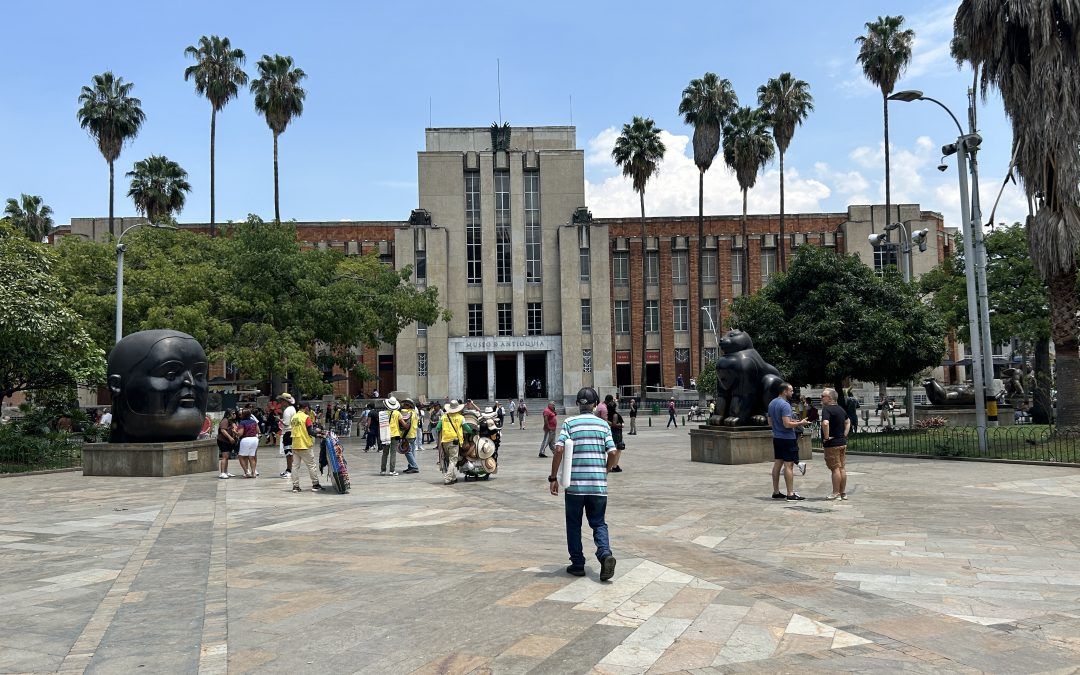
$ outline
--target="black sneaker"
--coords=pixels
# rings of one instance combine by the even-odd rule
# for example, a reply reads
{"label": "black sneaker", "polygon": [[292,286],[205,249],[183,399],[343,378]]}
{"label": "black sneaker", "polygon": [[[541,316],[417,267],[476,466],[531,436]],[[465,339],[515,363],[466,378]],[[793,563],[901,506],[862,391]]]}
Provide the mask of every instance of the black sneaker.
{"label": "black sneaker", "polygon": [[298,485],[294,485],[291,490],[291,492],[298,493],[302,491],[300,487]]}
{"label": "black sneaker", "polygon": [[578,567],[571,565],[566,568],[566,572],[571,575],[579,577],[583,577],[587,574],[584,567]]}
{"label": "black sneaker", "polygon": [[611,469],[611,472],[621,472],[623,471],[620,466],[617,465]]}
{"label": "black sneaker", "polygon": [[316,484],[312,486],[311,490],[314,492],[323,491],[324,487],[319,484]]}
{"label": "black sneaker", "polygon": [[550,457],[544,453],[540,453],[539,452],[538,457],[545,458]]}
{"label": "black sneaker", "polygon": [[786,500],[791,501],[798,501],[805,500],[805,498],[800,495],[796,493],[794,493],[794,494],[786,496]]}
{"label": "black sneaker", "polygon": [[601,564],[601,569],[599,577],[600,581],[606,581],[611,579],[614,574],[616,563],[616,559],[611,554],[602,559]]}
{"label": "black sneaker", "polygon": [[780,492],[775,492],[771,495],[773,499],[785,499],[786,497],[787,496]]}

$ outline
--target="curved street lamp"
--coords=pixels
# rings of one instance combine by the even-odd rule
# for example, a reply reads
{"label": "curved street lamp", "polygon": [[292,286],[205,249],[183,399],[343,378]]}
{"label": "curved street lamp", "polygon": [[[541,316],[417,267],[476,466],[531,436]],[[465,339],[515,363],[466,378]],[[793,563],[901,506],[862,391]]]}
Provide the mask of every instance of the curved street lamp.
{"label": "curved street lamp", "polygon": [[129,232],[143,225],[159,229],[165,229],[178,230],[173,226],[147,222],[145,223],[137,223],[125,229],[117,239],[116,244],[117,267],[116,276],[116,311],[115,334],[115,342],[118,343],[123,337],[122,327],[123,321],[123,285],[124,281],[123,266],[126,247],[122,242],[124,236]]}

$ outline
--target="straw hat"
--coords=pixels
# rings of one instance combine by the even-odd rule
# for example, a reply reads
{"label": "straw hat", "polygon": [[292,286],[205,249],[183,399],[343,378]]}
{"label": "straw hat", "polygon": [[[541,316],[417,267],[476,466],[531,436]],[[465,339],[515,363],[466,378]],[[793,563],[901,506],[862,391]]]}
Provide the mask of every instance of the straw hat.
{"label": "straw hat", "polygon": [[454,399],[444,405],[443,410],[447,413],[460,413],[464,408],[464,403],[458,400]]}
{"label": "straw hat", "polygon": [[415,409],[415,405],[414,401],[410,398],[406,398],[401,401],[401,406],[407,408],[411,408]]}
{"label": "straw hat", "polygon": [[286,401],[291,404],[295,404],[295,400],[293,396],[287,392],[282,392],[278,397],[278,399]]}
{"label": "straw hat", "polygon": [[396,398],[391,396],[384,400],[385,407],[390,410],[396,410],[400,408],[400,404]]}
{"label": "straw hat", "polygon": [[497,464],[495,459],[491,457],[483,459],[483,465],[486,472],[490,474],[497,472]]}
{"label": "straw hat", "polygon": [[489,438],[482,437],[475,440],[476,451],[479,458],[485,460],[492,458],[495,451],[495,443]]}

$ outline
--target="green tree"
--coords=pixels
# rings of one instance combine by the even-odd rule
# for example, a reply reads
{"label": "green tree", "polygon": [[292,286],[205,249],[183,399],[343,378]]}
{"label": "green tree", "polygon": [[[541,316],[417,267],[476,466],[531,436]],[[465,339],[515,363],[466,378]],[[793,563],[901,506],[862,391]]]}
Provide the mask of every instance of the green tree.
{"label": "green tree", "polygon": [[[642,308],[646,303],[646,268],[648,256],[643,253],[647,235],[646,230],[644,194],[648,181],[659,172],[659,165],[666,149],[660,137],[661,131],[651,118],[634,116],[631,123],[624,125],[612,151],[612,156],[617,165],[621,167],[624,176],[631,178],[633,189],[639,194],[642,244],[642,282],[641,286]],[[640,396],[644,397],[646,390],[646,327],[645,316],[641,317],[641,345]]]}
{"label": "green tree", "polygon": [[728,119],[723,128],[723,150],[725,162],[735,174],[742,193],[742,210],[741,231],[744,250],[742,279],[743,295],[748,294],[749,284],[749,250],[747,232],[747,200],[748,190],[755,186],[757,175],[772,158],[775,151],[773,141],[768,129],[768,118],[762,110],[749,107],[739,107]]}
{"label": "green tree", "polygon": [[814,108],[808,82],[794,78],[790,73],[786,72],[775,78],[770,78],[767,83],[758,88],[758,103],[768,118],[773,130],[773,136],[779,151],[780,189],[780,221],[779,232],[781,243],[779,247],[779,270],[786,270],[785,184],[785,154],[793,137],[796,125],[801,125]]}
{"label": "green tree", "polygon": [[216,116],[232,98],[236,98],[240,88],[247,85],[248,77],[242,67],[246,57],[242,50],[233,48],[228,37],[208,36],[200,36],[198,46],[190,45],[185,50],[185,55],[195,59],[196,63],[187,67],[184,73],[185,81],[194,79],[197,93],[205,97],[211,104],[212,109],[210,131],[210,237],[215,236],[215,154]]}
{"label": "green tree", "polygon": [[750,334],[758,351],[793,383],[841,385],[846,376],[868,381],[899,383],[909,381],[925,369],[939,365],[944,351],[945,325],[935,310],[925,304],[914,287],[904,283],[894,271],[881,278],[855,255],[837,255],[817,246],[800,246],[787,272],[778,274],[771,283],[752,296],[737,299],[733,305],[732,325]]}
{"label": "green tree", "polygon": [[1080,111],[1080,23],[1074,3],[1038,0],[1022,3],[993,3],[962,0],[954,21],[953,55],[960,62],[969,62],[977,71],[984,94],[992,87],[1000,92],[1005,111],[1012,125],[1016,168],[1028,197],[1038,207],[1027,223],[1029,249],[1035,270],[1049,288],[1051,333],[1055,344],[1056,382],[1059,396],[1058,421],[1061,426],[1080,427],[1080,325],[1080,300],[1076,294],[1078,253],[1080,249]]}
{"label": "green tree", "polygon": [[879,16],[876,21],[866,23],[866,34],[855,39],[859,47],[857,61],[861,66],[867,79],[881,90],[883,99],[885,179],[886,219],[890,219],[891,197],[890,156],[888,110],[888,96],[893,92],[896,82],[911,60],[912,54],[912,46],[915,35],[914,30],[902,28],[905,20],[903,16]]}
{"label": "green tree", "polygon": [[150,223],[162,223],[182,211],[186,200],[186,193],[191,191],[191,187],[187,180],[188,173],[177,163],[161,155],[154,155],[135,163],[133,170],[126,174],[131,180],[128,196],[132,199],[138,212],[146,216]]}
{"label": "green tree", "polygon": [[97,143],[99,150],[109,166],[109,233],[115,236],[114,225],[114,165],[120,154],[124,143],[136,136],[145,118],[140,99],[129,96],[134,84],[124,82],[122,77],[116,77],[110,70],[102,74],[93,76],[91,86],[83,86],[79,98],[80,108],[77,113],[80,124]]}
{"label": "green tree", "polygon": [[303,113],[303,106],[306,93],[299,83],[307,77],[303,70],[294,67],[292,57],[275,54],[274,56],[264,55],[257,63],[259,77],[251,82],[250,88],[257,111],[262,114],[273,135],[274,188],[275,192],[275,220],[280,222],[278,166],[278,137],[284,132],[291,121]]}
{"label": "green tree", "polygon": [[31,392],[83,385],[92,386],[104,381],[105,355],[93,342],[84,329],[82,319],[67,303],[59,281],[53,272],[53,251],[38,243],[31,242],[9,226],[0,226],[0,399],[8,397],[19,391]]}
{"label": "green tree", "polygon": [[[683,117],[685,123],[694,127],[693,142],[694,160],[699,172],[699,199],[698,232],[699,261],[704,244],[704,221],[703,212],[704,190],[703,185],[705,172],[709,169],[718,152],[724,122],[734,109],[738,108],[738,100],[729,79],[721,79],[714,73],[706,72],[703,77],[692,79],[683,92],[678,111]],[[697,310],[699,316],[697,333],[698,349],[698,364],[703,363],[704,324],[700,319],[701,310]],[[697,281],[699,299],[704,297],[703,278],[699,273]]]}
{"label": "green tree", "polygon": [[11,198],[7,199],[4,215],[14,227],[25,235],[28,240],[40,243],[51,231],[54,225],[51,206],[45,205],[42,196],[28,195],[23,193],[19,199]]}

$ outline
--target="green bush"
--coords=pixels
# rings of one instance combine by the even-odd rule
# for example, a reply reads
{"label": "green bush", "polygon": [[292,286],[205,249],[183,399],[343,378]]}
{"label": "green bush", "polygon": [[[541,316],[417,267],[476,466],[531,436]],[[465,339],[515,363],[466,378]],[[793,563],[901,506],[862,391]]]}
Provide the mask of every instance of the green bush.
{"label": "green bush", "polygon": [[81,445],[68,434],[63,432],[52,432],[42,435],[25,433],[16,423],[0,425],[0,473],[7,473],[75,467],[81,465]]}

